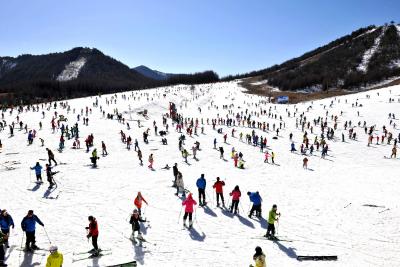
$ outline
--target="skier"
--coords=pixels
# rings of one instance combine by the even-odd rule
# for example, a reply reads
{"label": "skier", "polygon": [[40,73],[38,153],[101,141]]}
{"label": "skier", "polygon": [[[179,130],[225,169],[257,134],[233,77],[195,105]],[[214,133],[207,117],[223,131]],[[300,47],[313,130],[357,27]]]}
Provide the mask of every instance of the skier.
{"label": "skier", "polygon": [[62,267],[63,261],[63,254],[59,252],[58,251],[58,247],[53,245],[49,248],[49,250],[50,254],[47,259],[46,267]]}
{"label": "skier", "polygon": [[0,266],[3,267],[8,266],[5,262],[5,252],[3,244],[5,244],[8,240],[8,235],[3,233],[0,229]]}
{"label": "skier", "polygon": [[11,226],[14,230],[14,223],[12,218],[11,215],[9,215],[6,209],[5,209],[1,211],[0,218],[0,224],[1,232],[7,236],[6,239],[5,244],[6,248],[9,248],[8,242],[10,229]]}
{"label": "skier", "polygon": [[182,190],[182,197],[185,198],[185,191],[184,186],[183,177],[181,172],[178,172],[176,183],[176,185],[177,191],[175,195],[178,196],[180,190],[181,192]]}
{"label": "skier", "polygon": [[206,179],[204,178],[204,174],[201,174],[201,177],[197,179],[196,183],[197,189],[198,187],[199,199],[199,205],[202,206],[206,205],[205,189],[206,187]]}
{"label": "skier", "polygon": [[262,251],[261,247],[257,246],[255,249],[256,253],[253,255],[253,259],[255,262],[255,266],[251,265],[249,266],[252,267],[266,267],[265,256],[265,255]]}
{"label": "skier", "polygon": [[261,217],[261,206],[262,200],[261,196],[260,196],[258,191],[256,192],[247,192],[247,196],[248,195],[250,200],[253,204],[249,214],[248,217],[251,218],[253,214],[254,210],[256,212],[256,216],[259,217]]}
{"label": "skier", "polygon": [[219,147],[220,157],[220,159],[224,159],[224,151],[223,147]]}
{"label": "skier", "polygon": [[271,156],[268,151],[266,151],[264,157],[265,155],[264,159],[264,163],[269,163],[268,160],[269,157]]}
{"label": "skier", "polygon": [[219,198],[221,197],[223,207],[225,207],[223,193],[223,186],[225,186],[225,182],[224,181],[220,181],[220,177],[216,177],[217,181],[214,183],[213,188],[215,188],[216,194],[217,203],[217,207],[219,207]]}
{"label": "skier", "polygon": [[183,224],[185,228],[186,226],[186,220],[188,216],[189,218],[189,228],[191,228],[193,223],[192,222],[192,216],[194,209],[194,205],[197,205],[197,203],[193,198],[191,193],[189,193],[188,197],[182,202],[182,206],[185,206],[185,213],[183,219]]}
{"label": "skier", "polygon": [[269,239],[276,239],[275,234],[275,227],[274,223],[279,220],[280,213],[277,213],[277,206],[278,205],[274,204],[269,212],[268,221],[268,225],[267,232],[265,236],[266,237]]}
{"label": "skier", "polygon": [[303,167],[304,169],[308,169],[308,158],[306,157],[304,157],[303,162]]}
{"label": "skier", "polygon": [[40,162],[36,162],[36,165],[35,166],[30,168],[31,170],[35,170],[36,177],[37,179],[37,183],[42,183],[42,181],[41,172],[43,167],[38,163]]}
{"label": "skier", "polygon": [[292,153],[296,151],[294,142],[292,142],[291,145],[291,151]]}
{"label": "skier", "polygon": [[141,167],[143,164],[142,157],[142,153],[140,149],[138,149],[137,154],[138,158],[140,162]]}
{"label": "skier", "polygon": [[177,163],[175,163],[172,169],[173,171],[174,181],[173,186],[176,187],[176,183],[178,172],[178,167]]}
{"label": "skier", "polygon": [[142,202],[146,203],[146,205],[148,205],[147,201],[144,199],[141,193],[142,192],[138,192],[138,193],[134,201],[134,204],[137,208],[140,216],[141,216],[141,212]]}
{"label": "skier", "polygon": [[88,218],[89,222],[89,226],[85,228],[88,231],[87,238],[92,238],[92,242],[93,248],[90,252],[94,257],[99,256],[99,251],[97,242],[99,233],[98,228],[98,224],[96,218],[92,217],[94,216],[89,216]]}
{"label": "skier", "polygon": [[153,169],[153,165],[154,159],[153,158],[153,154],[150,154],[149,158],[148,159],[149,164],[148,168]]}
{"label": "skier", "polygon": [[274,162],[275,156],[275,154],[272,150],[271,155],[272,164],[275,164],[275,160]]}
{"label": "skier", "polygon": [[44,227],[44,225],[38,217],[34,214],[33,210],[29,210],[28,213],[23,219],[21,223],[21,226],[22,230],[26,233],[25,251],[30,252],[31,252],[40,248],[36,246],[35,234],[36,224],[37,223],[43,227]]}
{"label": "skier", "polygon": [[99,158],[97,154],[97,149],[95,148],[92,152],[92,157],[90,158],[92,163],[92,167],[94,168],[97,167],[97,161]]}
{"label": "skier", "polygon": [[238,207],[241,195],[241,192],[238,185],[236,185],[234,189],[230,194],[231,197],[232,195],[232,203],[231,205],[230,212],[236,214],[238,213]]}
{"label": "skier", "polygon": [[397,150],[396,146],[394,145],[392,149],[392,153],[390,158],[396,158]]}
{"label": "skier", "polygon": [[52,160],[55,164],[56,166],[57,164],[57,162],[55,161],[53,152],[48,148],[46,148],[48,154],[48,158],[49,164],[51,167],[51,162]]}
{"label": "skier", "polygon": [[102,142],[102,155],[104,156],[108,155],[108,154],[105,143],[104,142],[103,140]]}
{"label": "skier", "polygon": [[132,229],[131,240],[136,243],[135,236],[135,232],[137,231],[138,233],[137,238],[139,241],[143,241],[144,240],[141,233],[140,228],[140,222],[146,222],[146,220],[142,219],[137,209],[134,209],[129,222],[132,226]]}
{"label": "skier", "polygon": [[47,179],[49,183],[49,187],[47,188],[51,189],[55,184],[54,180],[53,175],[57,173],[58,172],[52,172],[52,167],[48,164],[46,164],[46,173]]}

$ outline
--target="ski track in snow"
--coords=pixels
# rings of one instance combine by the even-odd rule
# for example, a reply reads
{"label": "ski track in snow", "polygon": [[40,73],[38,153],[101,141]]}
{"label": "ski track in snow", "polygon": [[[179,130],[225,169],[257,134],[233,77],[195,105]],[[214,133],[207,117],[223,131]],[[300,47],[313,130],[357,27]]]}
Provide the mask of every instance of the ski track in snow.
{"label": "ski track in snow", "polygon": [[[10,238],[10,246],[20,246],[22,235],[20,223],[27,210],[33,209],[45,225],[52,242],[64,254],[65,266],[102,266],[136,260],[140,266],[248,266],[252,261],[255,246],[260,245],[266,254],[268,266],[400,266],[400,216],[398,196],[400,161],[383,158],[391,154],[391,145],[383,144],[366,147],[367,137],[363,128],[355,127],[359,141],[347,140],[344,144],[339,140],[346,120],[351,120],[354,125],[365,120],[368,125],[377,125],[376,134],[382,135],[382,124],[396,137],[400,131],[390,126],[387,113],[399,111],[400,105],[397,101],[400,86],[338,97],[332,108],[328,107],[333,98],[293,105],[260,104],[262,108],[282,116],[287,128],[282,129],[277,140],[271,138],[276,134],[255,129],[258,134],[268,138],[268,145],[276,154],[276,166],[264,163],[264,155],[256,148],[238,140],[239,132],[250,133],[253,129],[246,127],[236,127],[236,137],[230,137],[231,127],[220,126],[228,135],[228,144],[223,144],[222,136],[205,124],[205,135],[198,128],[198,136],[186,137],[185,147],[190,148],[197,139],[200,143],[199,162],[189,157],[190,166],[184,163],[178,150],[178,134],[170,124],[167,147],[160,144],[160,136],[154,136],[153,120],[162,131],[161,115],[167,111],[169,101],[175,101],[178,111],[189,117],[215,118],[217,114],[224,119],[228,111],[221,106],[234,104],[234,113],[247,110],[259,112],[260,107],[255,107],[266,98],[244,94],[236,82],[197,86],[193,95],[188,85],[133,92],[136,99],[124,100],[118,93],[117,104],[106,105],[106,97],[110,100],[111,95],[99,96],[99,104],[110,114],[115,107],[120,112],[128,111],[128,104],[135,111],[148,109],[148,120],[135,113],[131,114],[134,119],[140,119],[143,126],[139,130],[135,122],[130,122],[131,130],[117,121],[103,118],[98,108],[91,107],[96,97],[69,100],[68,104],[78,112],[87,106],[94,110],[89,116],[89,126],[84,126],[79,120],[80,140],[83,148],[85,136],[93,132],[95,146],[101,153],[101,140],[105,141],[109,155],[100,158],[96,170],[88,166],[90,154],[83,149],[71,150],[72,140],[66,140],[65,150],[60,154],[57,150],[60,131],[52,135],[50,123],[54,108],[42,119],[41,112],[26,112],[19,114],[20,119],[38,131],[38,137],[45,139],[45,146],[41,147],[38,138],[28,147],[26,141],[27,135],[16,126],[14,137],[9,138],[8,127],[0,133],[3,146],[0,162],[20,161],[14,170],[7,170],[1,165],[0,180],[2,190],[0,196],[0,208],[6,208],[13,217],[16,227]],[[289,132],[293,133],[297,148],[300,144],[304,133],[295,128],[294,108],[311,120],[329,111],[328,125],[332,126],[331,114],[338,115],[338,130],[334,132],[339,141],[329,141],[329,156],[322,160],[318,151],[310,158],[309,165],[313,172],[302,169],[302,155],[290,153]],[[203,172],[207,180],[207,195],[209,208],[197,208],[194,217],[194,230],[182,229],[181,199],[174,195],[172,170],[161,170],[168,163],[171,167],[176,161],[182,173],[185,185],[197,197],[196,180]],[[48,157],[44,147],[49,147],[55,154],[56,160],[67,163],[53,168],[61,172],[54,176],[59,187],[45,198],[47,183],[35,189],[34,172],[29,169],[38,161],[43,165],[47,162],[38,160]],[[133,200],[139,190],[150,205],[143,208],[144,216],[151,221],[142,225],[144,238],[156,245],[144,243],[145,247],[134,246],[127,238],[130,234],[129,214],[133,208]],[[99,247],[112,248],[112,254],[99,258],[72,263],[73,253],[89,250],[91,246],[86,240],[87,215],[97,217],[100,232]],[[230,202],[227,194],[238,184],[242,193],[239,216],[234,216],[222,209],[217,208],[211,187],[217,175],[227,182],[224,190],[226,204]],[[259,239],[266,231],[266,215],[273,203],[282,214],[278,228],[278,235],[294,242],[274,242]],[[6,262],[11,266],[44,266],[47,256],[29,255],[13,249]],[[260,191],[263,201],[263,220],[250,219],[246,216],[250,206],[246,191]],[[120,130],[137,139],[143,152],[144,166],[139,166],[133,147],[129,152],[120,139]],[[338,262],[298,262],[295,255],[338,255]],[[230,154],[232,146],[244,154],[246,170],[234,168]],[[49,246],[44,230],[39,225],[36,231],[37,244],[44,249]],[[76,123],[77,113],[67,112],[58,105],[57,112],[67,117],[69,127]],[[219,160],[219,151],[212,149],[214,136],[218,141],[218,146],[224,146],[227,161]],[[146,166],[149,153],[154,153],[155,171],[150,171]],[[147,128],[151,128],[148,146],[142,142],[142,133]],[[6,111],[5,118],[6,122],[16,121],[17,113]],[[254,116],[256,120],[279,124],[279,120]],[[309,130],[310,140],[321,131],[317,125],[312,135]],[[366,208],[365,204],[379,205],[386,208]],[[38,122],[43,121],[43,130],[38,130]],[[389,97],[396,98],[395,103],[388,103]],[[351,107],[358,100],[362,107]],[[291,111],[292,117],[288,118],[285,109]]]}
{"label": "ski track in snow", "polygon": [[56,79],[58,81],[68,81],[77,78],[79,74],[81,69],[85,64],[87,60],[83,57],[80,57],[80,58],[74,61],[73,61],[66,65],[64,70],[60,73]]}
{"label": "ski track in snow", "polygon": [[360,72],[365,72],[367,71],[369,62],[372,57],[375,53],[379,47],[381,39],[384,34],[386,30],[386,28],[383,28],[382,32],[374,41],[374,43],[372,47],[364,52],[362,59],[362,62],[357,66],[357,70],[362,71]]}

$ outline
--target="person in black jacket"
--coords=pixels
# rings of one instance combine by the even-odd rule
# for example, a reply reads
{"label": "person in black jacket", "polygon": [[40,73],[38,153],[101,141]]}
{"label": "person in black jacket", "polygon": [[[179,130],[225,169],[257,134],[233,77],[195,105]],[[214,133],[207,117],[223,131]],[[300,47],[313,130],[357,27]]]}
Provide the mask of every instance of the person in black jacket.
{"label": "person in black jacket", "polygon": [[36,245],[35,235],[36,223],[37,223],[44,227],[44,225],[38,217],[34,214],[33,210],[29,210],[27,215],[22,219],[21,226],[22,230],[26,233],[26,237],[25,250],[27,251],[31,251],[36,249],[40,249]]}
{"label": "person in black jacket", "polygon": [[131,238],[134,243],[135,241],[135,237],[134,235],[137,230],[138,234],[137,238],[139,241],[143,241],[144,240],[141,234],[140,229],[140,222],[146,222],[146,220],[141,218],[137,209],[134,209],[130,219],[130,224],[132,224],[132,234]]}
{"label": "person in black jacket", "polygon": [[178,170],[177,163],[175,163],[173,167],[174,182],[173,186],[176,187],[176,183],[177,177],[179,171]]}

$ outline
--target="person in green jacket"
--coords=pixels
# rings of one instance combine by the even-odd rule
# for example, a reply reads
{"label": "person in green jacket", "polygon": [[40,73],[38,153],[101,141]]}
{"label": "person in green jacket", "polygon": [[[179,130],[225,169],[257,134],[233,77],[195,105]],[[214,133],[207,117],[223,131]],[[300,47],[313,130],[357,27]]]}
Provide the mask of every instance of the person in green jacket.
{"label": "person in green jacket", "polygon": [[57,246],[51,246],[49,250],[50,252],[50,254],[47,259],[46,267],[62,267],[63,261],[63,254],[59,252]]}
{"label": "person in green jacket", "polygon": [[272,208],[269,213],[268,220],[268,225],[267,232],[265,236],[270,239],[275,239],[275,224],[274,226],[275,221],[278,221],[280,214],[281,213],[277,213],[277,206],[275,203],[272,207]]}
{"label": "person in green jacket", "polygon": [[7,241],[8,237],[8,235],[3,233],[0,228],[0,266],[7,266],[7,264],[5,264],[5,254],[4,245]]}

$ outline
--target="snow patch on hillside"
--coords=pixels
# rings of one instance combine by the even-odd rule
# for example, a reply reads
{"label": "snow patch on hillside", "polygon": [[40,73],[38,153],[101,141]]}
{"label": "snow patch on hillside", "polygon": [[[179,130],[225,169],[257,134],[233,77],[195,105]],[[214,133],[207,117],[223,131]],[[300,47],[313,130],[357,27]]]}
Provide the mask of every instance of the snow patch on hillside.
{"label": "snow patch on hillside", "polygon": [[367,71],[369,62],[372,56],[374,55],[378,48],[380,44],[381,40],[382,37],[385,32],[386,28],[385,27],[382,31],[382,32],[375,40],[373,45],[370,49],[366,50],[363,56],[362,61],[357,67],[357,71],[358,70],[362,72],[366,72]]}
{"label": "snow patch on hillside", "polygon": [[17,63],[11,61],[6,59],[3,59],[1,63],[1,66],[0,67],[6,69],[6,70],[10,70],[16,67],[17,65]]}
{"label": "snow patch on hillside", "polygon": [[78,59],[74,61],[73,61],[66,65],[64,70],[59,74],[56,80],[59,81],[68,81],[77,78],[80,72],[80,71],[87,61],[87,59],[83,57],[82,57]]}

